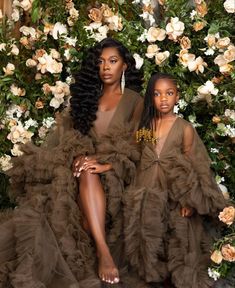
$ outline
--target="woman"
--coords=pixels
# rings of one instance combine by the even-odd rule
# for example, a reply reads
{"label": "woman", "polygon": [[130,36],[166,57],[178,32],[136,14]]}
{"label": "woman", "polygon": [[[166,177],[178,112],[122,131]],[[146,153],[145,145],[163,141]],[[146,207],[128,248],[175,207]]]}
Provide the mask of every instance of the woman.
{"label": "woman", "polygon": [[[0,287],[22,287],[26,288],[39,287],[55,288],[80,287],[100,287],[101,283],[97,275],[104,281],[110,283],[119,283],[119,272],[115,262],[122,265],[122,227],[123,221],[121,205],[122,194],[125,186],[133,176],[135,168],[134,161],[138,160],[138,153],[132,149],[131,136],[141,111],[142,99],[134,90],[140,90],[141,81],[133,58],[121,43],[108,37],[90,49],[71,88],[72,95],[70,116],[66,111],[62,116],[55,131],[49,137],[44,146],[39,148],[30,144],[23,147],[24,155],[15,159],[14,168],[8,172],[11,177],[11,194],[17,201],[18,207],[0,227]],[[124,87],[124,73],[126,87],[134,89],[120,89]],[[73,173],[71,168],[73,164]]]}

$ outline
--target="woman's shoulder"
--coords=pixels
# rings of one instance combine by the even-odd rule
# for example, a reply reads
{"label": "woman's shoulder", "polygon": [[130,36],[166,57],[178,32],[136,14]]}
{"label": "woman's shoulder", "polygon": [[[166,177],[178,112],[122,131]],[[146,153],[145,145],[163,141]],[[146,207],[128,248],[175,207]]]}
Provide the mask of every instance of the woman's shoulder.
{"label": "woman's shoulder", "polygon": [[138,92],[135,91],[131,89],[127,88],[125,88],[124,94],[125,96],[137,101],[143,100],[143,99]]}

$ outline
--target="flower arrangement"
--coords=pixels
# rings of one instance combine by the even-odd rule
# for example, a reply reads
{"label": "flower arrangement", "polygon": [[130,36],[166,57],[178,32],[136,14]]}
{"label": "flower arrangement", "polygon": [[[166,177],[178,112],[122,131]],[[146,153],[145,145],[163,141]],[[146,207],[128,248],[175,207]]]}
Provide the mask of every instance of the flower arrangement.
{"label": "flower arrangement", "polygon": [[[153,72],[158,71],[174,74],[179,82],[181,99],[175,109],[195,126],[206,145],[211,158],[216,180],[224,195],[232,201],[235,197],[235,179],[234,156],[235,130],[235,46],[233,33],[235,8],[233,0],[217,0],[213,1],[196,0],[192,1],[180,0],[156,0],[155,2],[150,0],[117,1],[53,0],[13,0],[12,13],[9,19],[0,13],[0,84],[1,88],[0,103],[0,182],[0,208],[8,207],[6,192],[7,180],[3,172],[11,167],[11,158],[21,155],[20,145],[32,141],[37,145],[41,144],[56,121],[56,116],[68,103],[70,95],[69,86],[73,79],[73,74],[78,69],[86,49],[109,35],[123,42],[133,54],[136,61],[136,68],[143,69],[145,84]],[[214,276],[213,271],[222,276],[226,274],[221,272],[226,265],[230,267],[234,262],[234,257],[228,256],[234,253],[234,228],[234,219],[224,232],[224,237],[216,243],[212,258],[222,259],[210,272]]]}

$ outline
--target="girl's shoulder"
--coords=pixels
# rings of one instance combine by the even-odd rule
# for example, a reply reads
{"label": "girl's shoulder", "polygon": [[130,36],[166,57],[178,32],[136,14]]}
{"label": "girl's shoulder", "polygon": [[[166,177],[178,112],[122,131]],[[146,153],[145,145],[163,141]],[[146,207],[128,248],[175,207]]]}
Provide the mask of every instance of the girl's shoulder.
{"label": "girl's shoulder", "polygon": [[192,124],[188,121],[182,118],[183,117],[178,117],[178,119],[177,124],[183,128],[184,129],[188,128],[187,129],[195,130],[195,129]]}

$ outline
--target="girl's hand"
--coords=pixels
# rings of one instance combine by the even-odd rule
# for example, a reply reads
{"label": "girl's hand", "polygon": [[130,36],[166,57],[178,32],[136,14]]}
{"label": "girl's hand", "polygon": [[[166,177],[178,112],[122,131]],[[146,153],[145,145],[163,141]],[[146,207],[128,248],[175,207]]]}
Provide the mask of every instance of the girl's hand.
{"label": "girl's hand", "polygon": [[82,170],[87,171],[93,174],[99,173],[103,173],[108,171],[112,169],[112,168],[111,164],[102,164],[98,163],[96,159],[88,159],[90,160],[86,160],[82,166]]}
{"label": "girl's hand", "polygon": [[181,209],[180,213],[182,217],[191,217],[193,215],[194,211],[194,209],[189,207],[185,207],[181,208]]}

